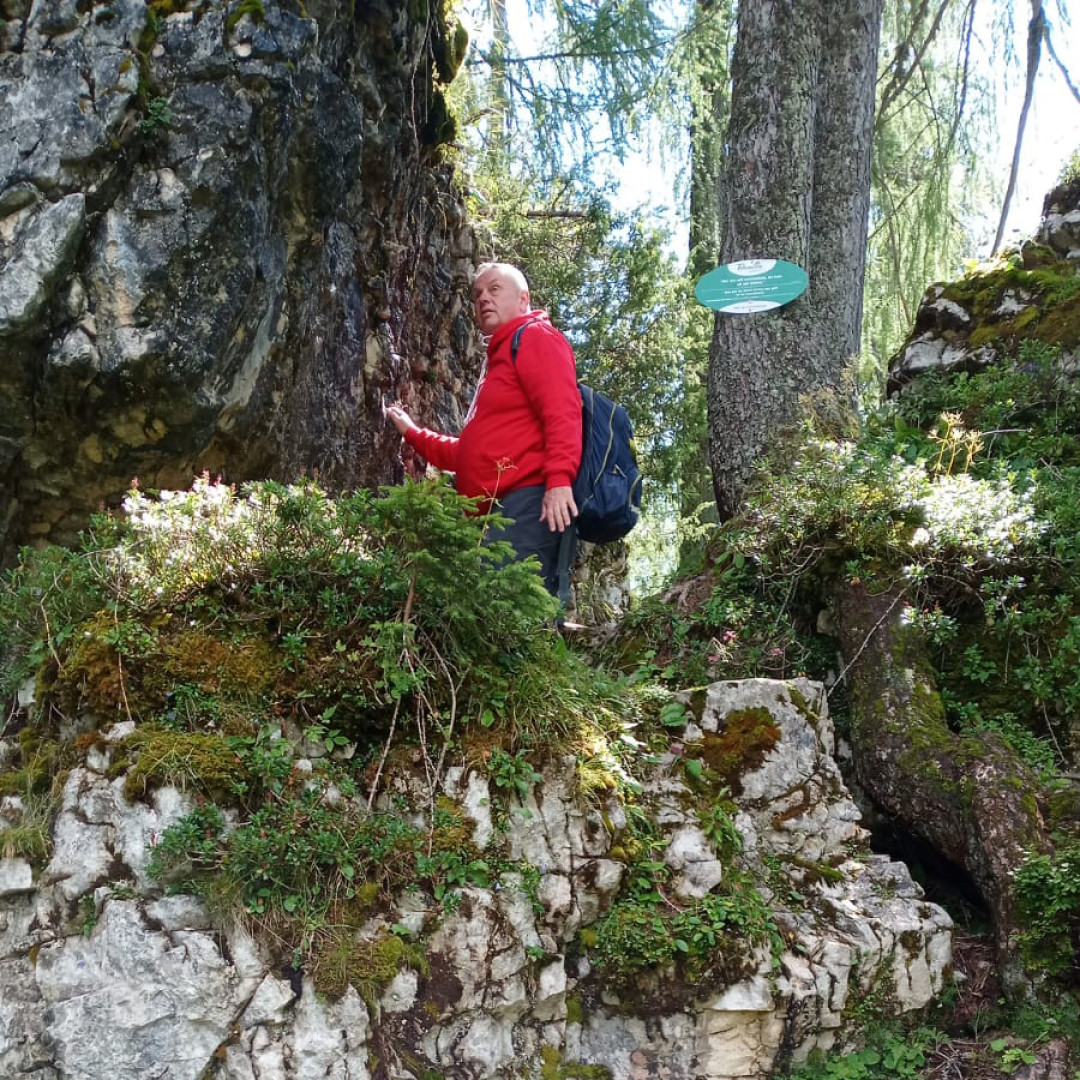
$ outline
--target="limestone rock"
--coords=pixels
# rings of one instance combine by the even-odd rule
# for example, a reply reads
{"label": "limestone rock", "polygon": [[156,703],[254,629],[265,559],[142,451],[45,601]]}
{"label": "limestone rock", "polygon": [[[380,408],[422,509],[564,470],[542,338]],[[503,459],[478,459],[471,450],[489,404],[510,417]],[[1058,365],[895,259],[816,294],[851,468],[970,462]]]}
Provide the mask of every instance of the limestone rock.
{"label": "limestone rock", "polygon": [[931,371],[977,371],[1014,355],[1021,341],[1030,338],[1061,350],[1062,365],[1072,371],[1080,360],[1080,321],[1076,316],[1071,283],[1080,268],[1080,181],[1073,181],[1051,190],[1044,203],[1043,216],[1035,241],[1026,242],[1017,250],[1005,252],[998,262],[979,267],[957,282],[932,284],[921,301],[910,336],[889,364],[888,393],[897,394],[919,376]]}
{"label": "limestone rock", "polygon": [[[750,949],[736,974],[720,983],[675,986],[664,971],[644,971],[639,989],[622,1000],[599,960],[582,951],[579,931],[604,919],[626,878],[627,812],[613,793],[599,802],[582,799],[574,756],[552,759],[529,794],[494,807],[485,769],[452,769],[444,789],[474,822],[473,841],[492,865],[505,859],[532,869],[495,872],[489,887],[461,886],[451,904],[410,889],[357,932],[374,940],[394,929],[424,943],[425,964],[404,966],[365,1001],[352,985],[335,1001],[317,996],[313,982],[239,927],[215,922],[197,897],[165,895],[145,874],[150,847],[193,803],[169,787],[155,791],[150,805],[126,803],[122,777],[110,777],[109,755],[70,771],[57,817],[52,859],[38,876],[21,860],[0,862],[0,956],[0,1074],[99,1079],[158,1077],[218,1080],[369,1080],[374,1074],[403,1079],[425,1069],[463,1080],[510,1080],[553,1060],[605,1066],[615,1080],[633,1080],[660,1070],[672,1080],[758,1078],[842,1040],[844,1011],[866,994],[885,998],[897,1012],[925,1005],[939,991],[950,960],[950,922],[944,911],[926,902],[903,866],[867,852],[858,816],[832,758],[834,735],[820,685],[756,680],[710,685],[696,726],[702,748],[744,716],[760,717],[774,735],[740,775],[736,824],[744,845],[737,865],[772,892],[776,923],[799,950]],[[720,887],[728,867],[702,825],[699,801],[677,754],[655,762],[640,760],[638,811],[652,813],[674,886],[669,903],[688,904]],[[396,795],[407,793],[411,779],[395,775]]]}
{"label": "limestone rock", "polygon": [[1037,239],[1040,244],[1046,245],[1069,259],[1080,260],[1080,178],[1058,186],[1049,193],[1044,201],[1042,217]]}
{"label": "limestone rock", "polygon": [[442,93],[432,80],[433,63],[444,67],[454,32],[441,7],[373,0],[357,5],[263,3],[260,17],[232,18],[229,4],[172,4],[173,15],[136,0],[104,4],[51,2],[11,6],[0,22],[0,388],[6,408],[0,436],[0,564],[28,539],[69,542],[101,502],[116,504],[135,476],[155,487],[185,487],[204,469],[232,480],[317,474],[330,489],[377,485],[403,476],[400,441],[382,417],[383,400],[401,398],[425,423],[458,426],[481,360],[469,313],[469,278],[479,252],[439,144],[449,136]]}

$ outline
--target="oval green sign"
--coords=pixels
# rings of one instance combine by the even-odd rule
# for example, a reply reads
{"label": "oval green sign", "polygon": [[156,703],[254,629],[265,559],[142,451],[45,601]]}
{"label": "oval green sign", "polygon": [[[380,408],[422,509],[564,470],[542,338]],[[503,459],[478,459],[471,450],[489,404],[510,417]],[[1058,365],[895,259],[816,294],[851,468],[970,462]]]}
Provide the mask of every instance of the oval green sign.
{"label": "oval green sign", "polygon": [[722,313],[731,314],[748,314],[772,310],[790,302],[802,294],[808,286],[808,274],[800,267],[787,261],[770,259],[748,259],[721,265],[699,279],[695,288],[695,295],[699,302]]}

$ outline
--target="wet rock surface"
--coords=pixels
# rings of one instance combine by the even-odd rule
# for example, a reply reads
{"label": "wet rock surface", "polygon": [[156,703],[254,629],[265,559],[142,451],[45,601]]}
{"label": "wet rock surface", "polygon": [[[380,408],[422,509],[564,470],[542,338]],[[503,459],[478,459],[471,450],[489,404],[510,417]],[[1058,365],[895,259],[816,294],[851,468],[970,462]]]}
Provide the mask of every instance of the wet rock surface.
{"label": "wet rock surface", "polygon": [[402,475],[396,440],[380,415],[384,399],[403,397],[424,420],[453,427],[480,365],[467,305],[475,242],[439,147],[452,130],[431,71],[453,74],[454,27],[426,7],[376,0],[353,6],[323,2],[201,5],[148,5],[141,0],[92,4],[15,4],[0,32],[0,394],[0,559],[26,540],[69,542],[99,504],[116,502],[135,476],[147,487],[185,487],[204,469],[233,480],[317,474],[330,489],[377,485]]}

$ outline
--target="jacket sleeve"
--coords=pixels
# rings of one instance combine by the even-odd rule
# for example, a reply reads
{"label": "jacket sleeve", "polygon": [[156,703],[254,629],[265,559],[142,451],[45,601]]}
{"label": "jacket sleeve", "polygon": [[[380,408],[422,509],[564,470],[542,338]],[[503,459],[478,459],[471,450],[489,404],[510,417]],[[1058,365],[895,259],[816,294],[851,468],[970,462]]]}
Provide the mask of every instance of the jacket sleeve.
{"label": "jacket sleeve", "polygon": [[559,331],[548,326],[540,325],[522,334],[517,359],[517,369],[524,391],[542,426],[545,449],[544,475],[546,488],[572,485],[577,475],[582,453],[582,404],[577,382],[575,357],[569,343]]}
{"label": "jacket sleeve", "polygon": [[447,472],[456,472],[458,438],[441,434],[427,428],[419,428],[408,431],[404,436],[405,440],[427,461],[438,469]]}

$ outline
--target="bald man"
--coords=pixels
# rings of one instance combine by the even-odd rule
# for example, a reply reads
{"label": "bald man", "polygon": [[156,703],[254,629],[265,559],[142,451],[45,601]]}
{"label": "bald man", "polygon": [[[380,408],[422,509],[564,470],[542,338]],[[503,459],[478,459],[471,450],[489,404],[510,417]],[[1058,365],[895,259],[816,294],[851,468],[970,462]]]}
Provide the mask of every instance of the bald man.
{"label": "bald man", "polygon": [[[560,586],[560,567],[568,567],[575,541],[577,508],[571,490],[581,460],[582,410],[573,351],[565,337],[553,327],[546,312],[531,307],[528,283],[519,269],[507,263],[485,263],[477,269],[472,292],[477,323],[487,340],[487,362],[459,437],[448,436],[416,425],[400,405],[386,410],[396,429],[418,453],[437,468],[454,473],[458,493],[482,499],[480,513],[494,504],[513,523],[495,538],[510,540],[519,559],[537,555],[547,590],[566,602],[566,574]],[[522,327],[515,359],[512,355],[512,337]]]}

